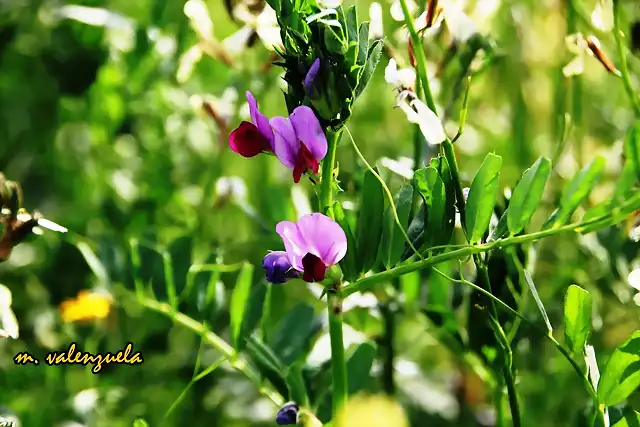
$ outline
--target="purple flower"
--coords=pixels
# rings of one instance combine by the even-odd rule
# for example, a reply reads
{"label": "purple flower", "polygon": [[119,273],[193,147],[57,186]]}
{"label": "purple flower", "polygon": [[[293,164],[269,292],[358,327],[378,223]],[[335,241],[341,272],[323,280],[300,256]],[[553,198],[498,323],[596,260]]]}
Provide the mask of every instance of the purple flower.
{"label": "purple flower", "polygon": [[313,84],[320,70],[320,64],[321,66],[320,58],[317,58],[313,63],[306,75],[304,81],[304,85],[305,89],[310,96],[313,92]]}
{"label": "purple flower", "polygon": [[250,114],[252,123],[244,121],[230,134],[229,139],[230,148],[235,152],[245,157],[253,157],[263,152],[273,152],[273,142],[274,138],[273,131],[266,116],[259,111],[256,99],[251,93],[247,91],[246,95],[249,106]]}
{"label": "purple flower", "polygon": [[266,277],[269,282],[275,284],[281,284],[293,278],[299,277],[299,272],[294,269],[289,261],[286,252],[282,251],[273,251],[266,255],[263,260],[263,267],[266,273]]}
{"label": "purple flower", "polygon": [[318,213],[312,213],[301,217],[297,223],[286,221],[279,222],[276,227],[276,231],[282,238],[285,246],[287,258],[293,269],[303,273],[303,280],[310,282],[320,282],[324,280],[327,268],[338,263],[345,256],[347,249],[347,241],[345,233],[337,223],[325,215]]}
{"label": "purple flower", "polygon": [[298,420],[298,415],[299,409],[298,405],[294,402],[288,402],[280,408],[276,416],[276,423],[279,425],[293,425],[297,424]]}
{"label": "purple flower", "polygon": [[312,109],[306,106],[298,106],[288,118],[280,117],[274,117],[269,121],[274,131],[273,149],[276,155],[283,165],[293,170],[294,183],[298,183],[302,175],[310,170],[317,174],[319,170],[319,163],[326,155],[328,148],[326,137],[320,124]]}

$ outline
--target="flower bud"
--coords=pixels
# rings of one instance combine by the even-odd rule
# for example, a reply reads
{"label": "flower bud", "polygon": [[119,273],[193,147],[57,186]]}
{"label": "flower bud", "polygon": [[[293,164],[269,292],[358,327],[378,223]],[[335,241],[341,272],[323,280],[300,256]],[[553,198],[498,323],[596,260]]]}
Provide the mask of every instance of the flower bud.
{"label": "flower bud", "polygon": [[298,421],[298,417],[299,409],[298,405],[294,402],[288,402],[281,407],[278,411],[275,420],[278,425],[296,425]]}

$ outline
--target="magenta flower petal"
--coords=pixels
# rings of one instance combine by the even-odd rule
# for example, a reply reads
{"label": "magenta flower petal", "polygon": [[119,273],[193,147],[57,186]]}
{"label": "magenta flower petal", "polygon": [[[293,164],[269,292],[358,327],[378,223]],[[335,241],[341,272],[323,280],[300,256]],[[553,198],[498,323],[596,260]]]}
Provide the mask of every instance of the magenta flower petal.
{"label": "magenta flower petal", "polygon": [[282,164],[289,168],[294,168],[301,145],[297,137],[290,120],[283,117],[275,116],[269,122],[274,132],[273,147],[276,157],[280,160]]}
{"label": "magenta flower petal", "polygon": [[327,140],[322,128],[315,114],[312,109],[306,106],[299,106],[291,113],[290,118],[291,123],[299,140],[306,146],[316,160],[320,161],[326,156],[328,148]]}
{"label": "magenta flower petal", "polygon": [[299,271],[303,271],[302,259],[309,251],[308,245],[304,237],[300,232],[296,224],[289,221],[281,221],[276,226],[276,231],[283,240],[287,255],[293,268]]}
{"label": "magenta flower petal", "polygon": [[313,213],[301,217],[297,223],[297,228],[301,237],[303,242],[307,245],[307,252],[317,256],[324,264],[328,266],[337,264],[346,254],[347,248],[347,241],[345,233],[342,229],[335,221],[324,215],[319,213]]}
{"label": "magenta flower petal", "polygon": [[273,132],[270,125],[267,117],[259,111],[256,98],[247,90],[246,96],[249,106],[250,116],[253,123],[261,133],[265,136],[273,147]]}
{"label": "magenta flower petal", "polygon": [[229,135],[229,147],[235,152],[245,157],[253,157],[263,152],[267,152],[271,151],[271,146],[269,142],[256,127],[251,123],[244,121]]}

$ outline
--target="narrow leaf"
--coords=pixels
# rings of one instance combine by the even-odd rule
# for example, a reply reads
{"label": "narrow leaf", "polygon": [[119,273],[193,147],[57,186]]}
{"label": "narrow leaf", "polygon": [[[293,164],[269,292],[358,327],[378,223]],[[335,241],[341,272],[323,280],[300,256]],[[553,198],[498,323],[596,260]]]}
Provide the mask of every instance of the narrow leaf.
{"label": "narrow leaf", "polygon": [[339,263],[345,278],[349,281],[353,281],[357,279],[359,274],[357,260],[357,242],[355,238],[350,224],[340,203],[335,201],[333,208],[335,219],[345,233],[347,238],[347,251],[345,256]]}
{"label": "narrow leaf", "polygon": [[348,374],[348,393],[351,395],[355,394],[366,386],[371,379],[371,369],[376,356],[377,349],[375,345],[371,343],[366,342],[359,345],[354,352],[348,359],[346,365]]}
{"label": "narrow leaf", "polygon": [[382,40],[376,40],[370,47],[366,62],[363,68],[362,68],[355,94],[356,98],[361,95],[364,90],[369,82],[380,60],[381,54],[382,54],[383,42]]}
{"label": "narrow leaf", "polygon": [[502,157],[489,153],[483,162],[471,185],[465,211],[466,219],[466,229],[467,237],[470,243],[477,243],[481,239],[488,227],[494,207],[499,183],[499,178],[502,161]]}
{"label": "narrow leaf", "polygon": [[289,399],[296,402],[301,406],[308,407],[309,403],[309,398],[307,393],[307,389],[300,364],[296,364],[290,366],[286,378],[286,382],[289,389]]}
{"label": "narrow leaf", "polygon": [[605,159],[601,156],[597,156],[575,176],[566,188],[561,198],[559,207],[544,224],[542,228],[544,230],[558,226],[564,225],[570,220],[571,216],[580,205],[584,201],[595,186],[603,171],[605,166]]}
{"label": "narrow leaf", "polygon": [[609,359],[600,379],[597,392],[600,403],[609,406],[615,405],[626,399],[630,394],[637,390],[640,386],[640,331],[635,331],[626,342],[616,349]]}
{"label": "narrow leaf", "polygon": [[612,423],[611,426],[614,427],[640,427],[640,414],[627,405],[622,412],[620,418],[614,421],[612,414],[614,408],[610,408],[610,418]]}
{"label": "narrow leaf", "polygon": [[149,427],[149,424],[143,419],[136,419],[133,424],[133,427]]}
{"label": "narrow leaf", "polygon": [[507,212],[507,221],[509,230],[512,234],[516,234],[523,230],[530,220],[539,204],[543,194],[546,182],[550,172],[551,168],[550,160],[544,157],[539,157],[531,167],[527,169],[513,191],[509,204]]}
{"label": "narrow leaf", "polygon": [[591,320],[592,300],[590,295],[587,291],[576,285],[571,285],[567,291],[564,310],[565,332],[565,336],[570,349],[576,354],[581,354],[591,331]]}
{"label": "narrow leaf", "polygon": [[356,63],[361,66],[366,63],[369,46],[369,22],[364,22],[359,26],[358,37],[358,51],[357,56]]}
{"label": "narrow leaf", "polygon": [[356,41],[357,43],[358,37],[358,30],[357,15],[356,6],[352,5],[347,11],[346,17],[347,37],[347,41]]}
{"label": "narrow leaf", "polygon": [[624,151],[626,158],[626,162],[632,165],[632,167],[635,172],[636,180],[640,182],[640,120],[637,120],[636,122],[629,132],[625,141]]}
{"label": "narrow leaf", "polygon": [[303,352],[304,346],[313,330],[314,308],[304,303],[300,303],[287,313],[280,323],[280,327],[275,334],[271,346],[275,353],[284,364],[289,365],[293,363]]}
{"label": "narrow leaf", "polygon": [[240,343],[240,335],[243,321],[251,292],[251,289],[254,266],[246,262],[241,269],[239,274],[232,294],[230,308],[230,323],[231,339],[232,345],[236,348],[238,348]]}
{"label": "narrow leaf", "polygon": [[[385,267],[390,268],[394,266],[399,262],[404,250],[406,242],[402,232],[395,221],[393,213],[393,206],[388,206],[385,213],[383,234],[381,242],[380,254],[382,263]],[[407,230],[413,199],[413,187],[409,184],[400,189],[394,201],[396,207],[396,211],[401,224]]]}
{"label": "narrow leaf", "polygon": [[[358,249],[357,260],[359,274],[370,270],[376,260],[378,248],[381,236],[384,216],[384,191],[382,185],[371,171],[367,170],[365,173],[359,211],[356,236]],[[378,173],[377,167],[373,169]]]}

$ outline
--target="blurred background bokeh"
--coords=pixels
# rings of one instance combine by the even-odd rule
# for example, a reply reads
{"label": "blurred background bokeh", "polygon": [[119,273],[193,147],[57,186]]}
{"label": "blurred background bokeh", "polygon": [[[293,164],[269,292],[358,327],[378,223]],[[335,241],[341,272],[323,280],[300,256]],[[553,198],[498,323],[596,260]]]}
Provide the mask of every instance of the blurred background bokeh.
{"label": "blurred background bokeh", "polygon": [[[261,1],[206,0],[204,10],[194,2],[138,0],[0,0],[0,172],[23,186],[24,206],[71,230],[65,234],[47,231],[15,247],[8,261],[0,264],[0,283],[10,289],[20,338],[0,340],[0,405],[16,413],[24,427],[77,426],[131,426],[134,418],[145,417],[151,426],[273,426],[277,407],[243,376],[224,364],[189,388],[181,401],[167,414],[194,375],[194,366],[207,367],[220,357],[197,334],[140,305],[129,295],[136,277],[151,283],[159,300],[166,301],[166,276],[182,291],[190,265],[222,263],[229,268],[199,274],[181,309],[228,340],[230,298],[242,261],[254,263],[254,282],[262,282],[261,260],[267,250],[282,248],[274,224],[316,210],[314,187],[306,180],[295,186],[288,171],[269,155],[245,160],[228,149],[227,134],[249,116],[244,91],[252,90],[266,115],[286,114],[280,68],[270,65],[276,58],[269,44],[278,28]],[[577,32],[599,38],[602,51],[615,65],[619,64],[606,1],[471,0],[457,3],[464,12],[424,37],[433,90],[450,136],[455,134],[468,74],[473,73],[466,126],[455,146],[464,183],[467,187],[488,151],[503,156],[501,190],[512,189],[523,172],[541,154],[554,160],[554,171],[531,228],[536,230],[553,209],[566,182],[599,153],[607,158],[606,173],[588,199],[588,208],[610,199],[623,162],[622,141],[635,118],[621,80],[580,44],[566,39]],[[414,426],[460,426],[493,425],[492,386],[481,359],[488,356],[472,337],[467,290],[426,272],[403,277],[401,285],[418,291],[411,306],[389,319],[389,306],[371,294],[350,296],[346,302],[346,340],[351,344],[371,343],[350,369],[359,391],[392,393],[404,407]],[[630,281],[640,282],[636,223],[629,222],[586,236],[562,235],[538,243],[535,258],[526,259],[555,329],[561,335],[563,300],[567,287],[575,282],[594,296],[594,336],[589,340],[603,358],[640,326],[640,302]],[[397,3],[380,0],[386,48],[372,82],[356,103],[348,126],[365,157],[377,165],[393,190],[409,180],[415,159],[424,162],[432,155],[426,145],[415,154],[416,129],[395,105],[397,92],[384,78],[391,54],[401,68],[411,66],[406,31],[397,17]],[[588,398],[570,365],[536,332],[524,325],[518,331],[514,353],[524,426],[585,426]],[[269,289],[259,330],[283,358],[300,364],[315,397],[327,389],[328,336],[318,288],[296,280]],[[46,352],[66,349],[73,340],[84,351],[116,351],[131,341],[144,358],[144,365],[106,367],[99,376],[82,366],[15,366],[12,356],[23,350],[42,358]],[[623,49],[635,87],[640,87],[640,3],[630,0],[622,4]],[[354,201],[363,167],[346,141],[338,149],[343,201]],[[89,307],[85,322],[64,311],[84,289],[110,296]],[[360,20],[370,19],[370,0],[357,0]],[[140,268],[131,265],[132,243],[140,242]],[[524,314],[539,323],[536,305],[530,300]],[[446,344],[449,336],[461,336],[461,348]],[[171,259],[172,272],[167,273],[160,252]],[[330,407],[324,402],[317,412],[326,419]],[[638,392],[630,400],[637,411],[640,407]],[[392,347],[393,369],[386,363]],[[262,283],[254,293],[267,292]]]}

